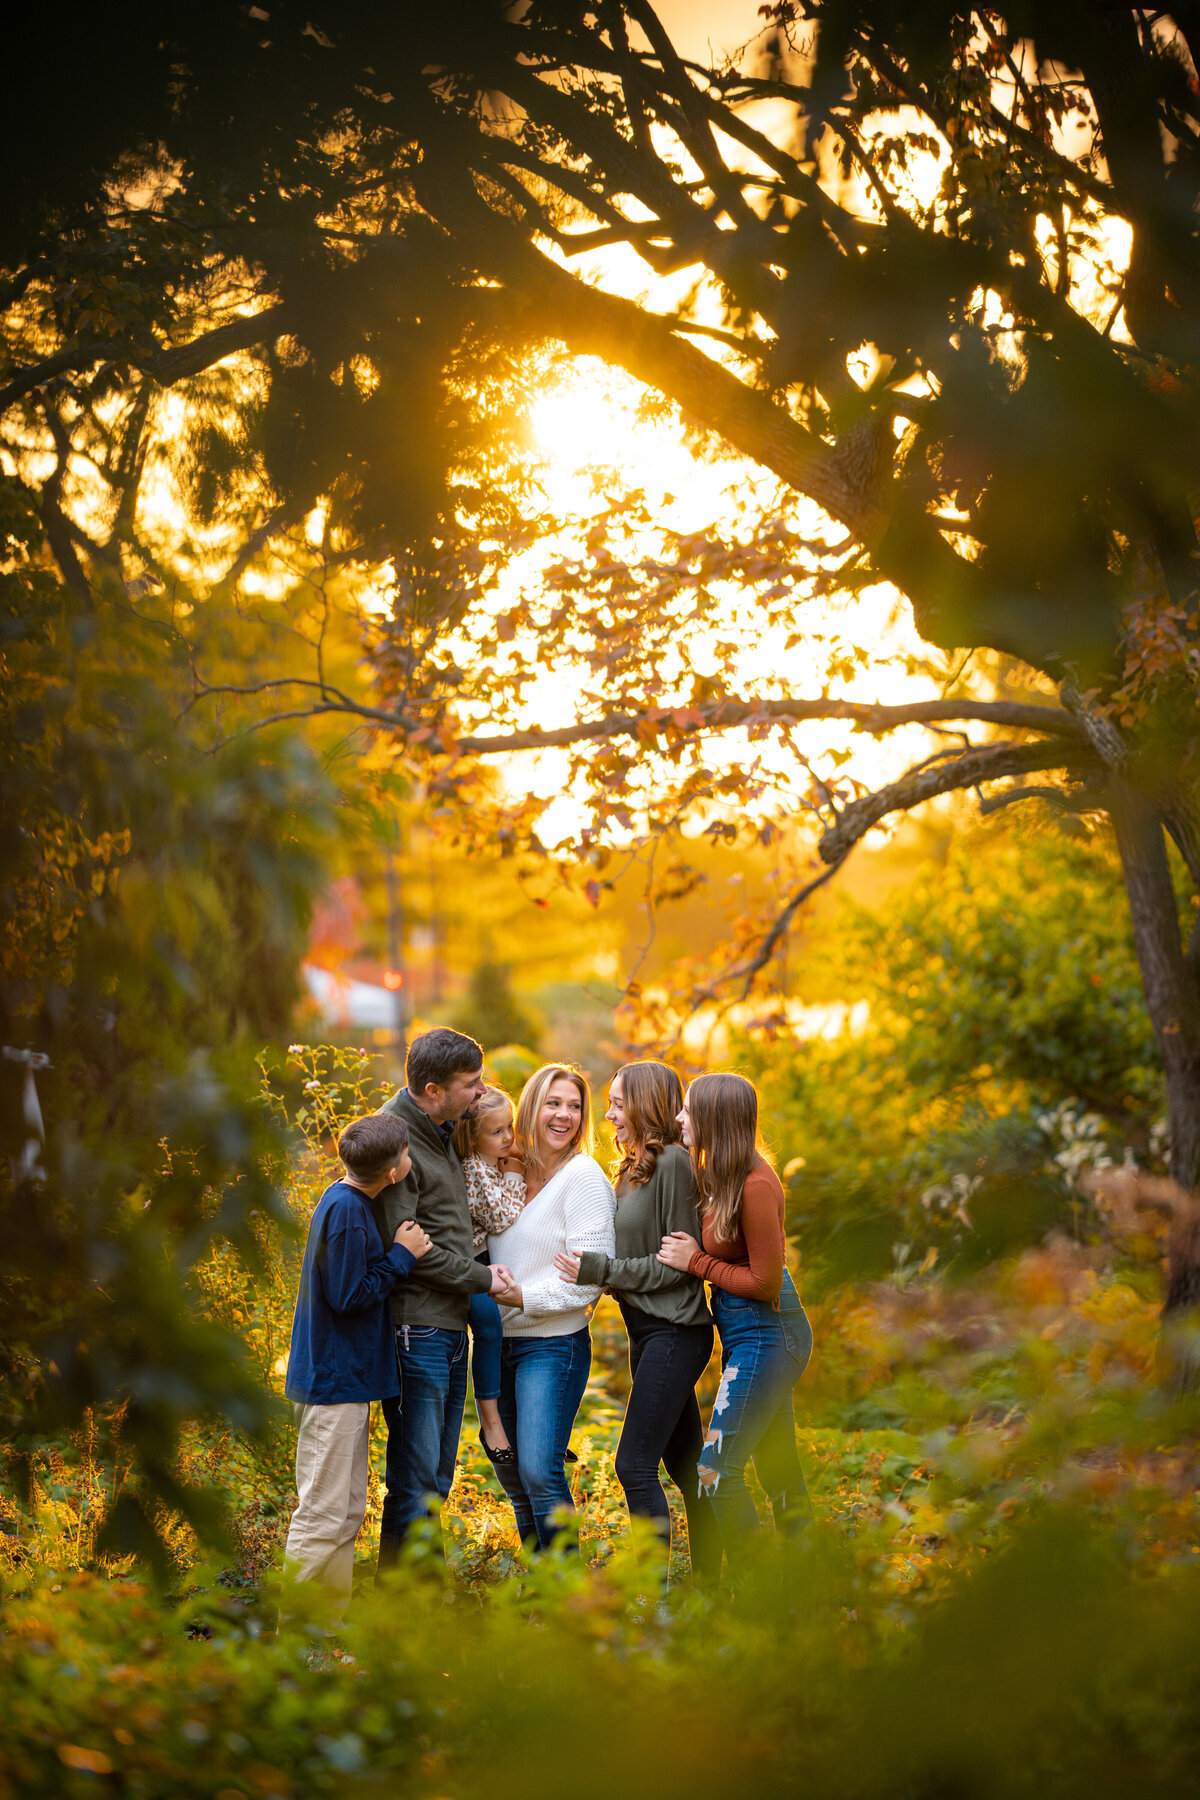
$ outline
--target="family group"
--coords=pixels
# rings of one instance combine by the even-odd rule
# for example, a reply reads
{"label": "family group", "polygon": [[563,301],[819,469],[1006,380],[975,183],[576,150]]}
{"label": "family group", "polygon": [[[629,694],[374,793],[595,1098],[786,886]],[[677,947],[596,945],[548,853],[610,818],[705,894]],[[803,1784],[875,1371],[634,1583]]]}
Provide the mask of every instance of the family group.
{"label": "family group", "polygon": [[[751,1458],[781,1533],[803,1527],[810,1507],[796,1448],[792,1390],[811,1353],[812,1334],[785,1261],[783,1187],[758,1148],[758,1102],[752,1083],[732,1073],[698,1076],[684,1093],[677,1073],[659,1061],[629,1062],[612,1077],[607,1110],[619,1153],[611,1182],[595,1159],[590,1086],[577,1068],[551,1063],[528,1078],[517,1105],[483,1080],[483,1052],[472,1037],[441,1027],[413,1039],[404,1086],[378,1113],[352,1121],[338,1139],[345,1175],[324,1192],[310,1223],[296,1305],[285,1391],[297,1411],[297,1502],[286,1544],[292,1574],[324,1584],[336,1623],[349,1603],[355,1541],[366,1513],[370,1403],[381,1402],[388,1430],[379,1568],[396,1560],[409,1528],[451,1492],[471,1368],[482,1447],[513,1509],[520,1541],[536,1550],[572,1546],[571,1433],[591,1368],[590,1312],[603,1291],[616,1296],[628,1335],[632,1383],[614,1466],[632,1516],[650,1520],[667,1557],[672,1525],[660,1465],[683,1496],[694,1580],[712,1586],[760,1522],[744,1476]],[[694,1390],[713,1353],[715,1327],[723,1371],[706,1432]]]}

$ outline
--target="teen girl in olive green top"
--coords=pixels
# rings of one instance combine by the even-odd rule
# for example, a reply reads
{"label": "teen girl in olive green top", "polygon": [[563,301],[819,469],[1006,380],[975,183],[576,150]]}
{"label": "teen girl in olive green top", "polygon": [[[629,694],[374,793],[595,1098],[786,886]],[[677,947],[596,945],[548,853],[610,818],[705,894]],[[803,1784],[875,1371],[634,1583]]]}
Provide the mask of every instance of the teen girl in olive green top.
{"label": "teen girl in olive green top", "polygon": [[561,1254],[555,1260],[563,1280],[604,1287],[617,1297],[628,1334],[632,1385],[615,1464],[631,1515],[650,1519],[669,1548],[670,1511],[659,1477],[660,1462],[681,1492],[687,1516],[693,1573],[701,1580],[718,1578],[721,1552],[711,1509],[699,1496],[697,1466],[704,1439],[694,1387],[713,1353],[713,1325],[702,1281],[686,1271],[668,1267],[657,1256],[664,1237],[671,1232],[698,1230],[697,1191],[690,1158],[680,1144],[681,1086],[675,1072],[662,1063],[649,1061],[625,1065],[612,1079],[607,1117],[612,1121],[621,1157],[616,1173],[615,1255],[592,1251],[576,1256]]}

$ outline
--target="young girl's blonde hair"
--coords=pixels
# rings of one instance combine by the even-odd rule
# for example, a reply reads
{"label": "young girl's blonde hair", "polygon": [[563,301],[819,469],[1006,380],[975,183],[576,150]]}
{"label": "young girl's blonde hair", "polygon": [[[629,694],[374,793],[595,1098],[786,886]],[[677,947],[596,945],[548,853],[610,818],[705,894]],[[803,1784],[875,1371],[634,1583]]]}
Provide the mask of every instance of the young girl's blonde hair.
{"label": "young girl's blonde hair", "polygon": [[568,1078],[574,1083],[580,1095],[581,1105],[580,1127],[572,1143],[572,1149],[589,1155],[593,1153],[594,1137],[590,1093],[587,1081],[579,1070],[569,1064],[550,1064],[536,1071],[525,1084],[520,1097],[516,1118],[516,1136],[528,1172],[542,1174],[543,1166],[535,1141],[536,1120],[552,1083],[559,1077]]}
{"label": "young girl's blonde hair", "polygon": [[475,1153],[480,1130],[484,1117],[505,1105],[512,1113],[512,1100],[503,1090],[488,1085],[470,1115],[462,1117],[455,1126],[452,1143],[461,1161]]}
{"label": "young girl's blonde hair", "polygon": [[743,1187],[757,1157],[758,1096],[752,1083],[735,1073],[720,1073],[697,1076],[686,1092],[692,1142],[690,1151],[702,1205],[717,1240],[728,1242],[737,1236],[741,1226]]}

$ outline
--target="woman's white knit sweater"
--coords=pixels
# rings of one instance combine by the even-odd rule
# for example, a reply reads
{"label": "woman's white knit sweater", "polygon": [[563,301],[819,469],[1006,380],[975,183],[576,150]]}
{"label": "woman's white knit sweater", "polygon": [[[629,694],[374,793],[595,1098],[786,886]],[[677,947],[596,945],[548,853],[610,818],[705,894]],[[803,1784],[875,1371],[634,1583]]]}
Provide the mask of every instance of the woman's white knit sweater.
{"label": "woman's white knit sweater", "polygon": [[500,1307],[506,1337],[548,1337],[576,1332],[587,1324],[587,1310],[600,1295],[600,1287],[573,1285],[561,1279],[552,1260],[557,1252],[601,1251],[609,1256],[615,1255],[615,1198],[612,1186],[593,1158],[580,1152],[572,1157],[524,1208],[515,1222],[504,1232],[489,1237],[489,1260],[508,1265],[523,1293],[523,1308]]}

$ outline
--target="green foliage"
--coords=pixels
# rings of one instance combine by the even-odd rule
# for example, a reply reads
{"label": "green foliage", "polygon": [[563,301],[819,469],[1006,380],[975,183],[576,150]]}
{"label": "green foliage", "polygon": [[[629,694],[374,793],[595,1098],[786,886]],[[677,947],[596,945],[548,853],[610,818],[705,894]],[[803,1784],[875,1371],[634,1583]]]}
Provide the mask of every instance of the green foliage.
{"label": "green foliage", "polygon": [[509,1045],[526,1045],[536,1052],[540,1045],[544,1029],[542,1021],[520,1002],[513,992],[510,967],[485,956],[471,972],[467,992],[451,1020],[454,1027],[473,1036],[487,1052]]}
{"label": "green foliage", "polygon": [[691,1602],[656,1610],[631,1559],[597,1575],[548,1565],[481,1598],[409,1571],[375,1600],[361,1600],[349,1644],[356,1661],[311,1652],[304,1632],[272,1638],[264,1619],[215,1586],[172,1613],[159,1612],[135,1582],[108,1586],[88,1577],[8,1605],[0,1661],[6,1696],[0,1750],[8,1795],[83,1794],[100,1775],[114,1792],[151,1796],[447,1794],[547,1795],[561,1791],[565,1769],[582,1795],[792,1793],[799,1775],[830,1800],[861,1800],[887,1793],[1119,1796],[1180,1792],[1194,1777],[1199,1750],[1194,1694],[1200,1674],[1200,1573],[1184,1564],[1149,1581],[1132,1566],[1120,1538],[1053,1509],[949,1598],[916,1615],[826,1537],[762,1571],[737,1609]]}
{"label": "green foliage", "polygon": [[540,1065],[540,1059],[533,1051],[518,1043],[505,1043],[488,1052],[485,1070],[487,1078],[503,1089],[515,1104],[525,1083]]}
{"label": "green foliage", "polygon": [[[99,601],[89,607],[41,571],[40,532],[12,485],[4,486],[8,571],[0,580],[4,630],[0,717],[6,883],[0,922],[0,1027],[4,1042],[48,1059],[38,1079],[48,1138],[41,1156],[46,1178],[6,1167],[0,1181],[6,1255],[0,1281],[7,1328],[0,1374],[6,1437],[31,1457],[47,1434],[61,1436],[88,1424],[106,1440],[96,1454],[124,1470],[105,1526],[111,1544],[156,1554],[155,1507],[163,1500],[215,1525],[215,1509],[179,1480],[174,1466],[183,1421],[214,1411],[243,1428],[263,1423],[267,1402],[234,1337],[201,1319],[188,1295],[193,1268],[218,1239],[255,1258],[254,1219],[279,1210],[268,1164],[278,1157],[278,1138],[255,1094],[253,1046],[285,1028],[294,998],[296,964],[328,816],[326,790],[308,758],[289,741],[212,743],[181,714],[182,674],[170,634],[128,608]],[[19,1159],[27,1136],[18,1065],[4,1063],[3,1156]]]}
{"label": "green foliage", "polygon": [[767,1136],[789,1178],[789,1226],[797,1233],[813,1277],[835,1283],[900,1263],[919,1263],[927,1249],[976,1267],[1078,1219],[1078,1167],[1131,1145],[1150,1166],[1160,1146],[1155,1127],[1163,1102],[1116,858],[1103,839],[1081,842],[1051,829],[1007,835],[985,830],[951,848],[947,861],[874,910],[845,903],[809,953],[820,966],[820,992],[866,1008],[865,1022],[851,1014],[837,1035],[741,1044],[740,1063],[760,1083]]}
{"label": "green foliage", "polygon": [[990,1080],[1026,1084],[1037,1101],[1048,1105],[1071,1094],[1109,1116],[1137,1116],[1160,1097],[1160,1079],[1142,996],[1120,865],[1107,837],[1082,842],[1053,829],[983,830],[952,844],[945,866],[922,874],[895,908],[850,908],[839,936],[842,967],[868,1004],[884,1050],[898,1048],[906,1074],[916,1091],[953,1095]]}

